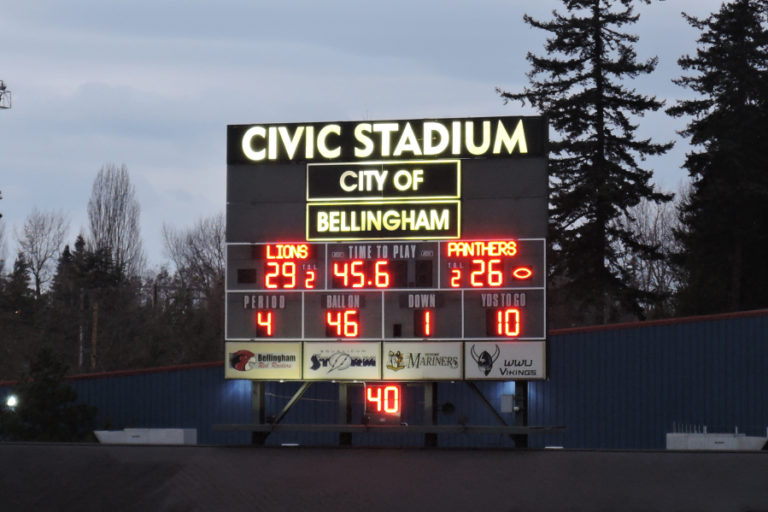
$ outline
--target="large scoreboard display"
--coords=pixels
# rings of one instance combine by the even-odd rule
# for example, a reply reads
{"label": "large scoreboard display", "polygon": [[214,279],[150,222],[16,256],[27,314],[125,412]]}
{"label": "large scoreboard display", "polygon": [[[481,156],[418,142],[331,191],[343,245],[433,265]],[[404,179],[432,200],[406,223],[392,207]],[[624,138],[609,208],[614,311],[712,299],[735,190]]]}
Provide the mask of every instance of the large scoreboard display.
{"label": "large scoreboard display", "polygon": [[546,234],[547,226],[546,123],[541,117],[500,117],[490,118],[403,120],[229,126],[227,139],[226,378],[262,380],[417,381],[477,379],[518,380],[546,378]]}

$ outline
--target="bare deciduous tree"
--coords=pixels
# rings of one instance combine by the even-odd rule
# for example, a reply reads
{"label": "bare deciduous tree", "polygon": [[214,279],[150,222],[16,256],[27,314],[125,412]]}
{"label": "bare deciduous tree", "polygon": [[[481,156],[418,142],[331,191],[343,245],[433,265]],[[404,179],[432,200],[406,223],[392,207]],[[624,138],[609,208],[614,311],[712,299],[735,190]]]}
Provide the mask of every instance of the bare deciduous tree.
{"label": "bare deciduous tree", "polygon": [[224,270],[225,220],[222,212],[209,217],[198,220],[192,228],[178,230],[164,224],[163,229],[163,235],[166,251],[173,262],[183,285],[189,287],[197,288],[210,292],[223,282]]}
{"label": "bare deciduous tree", "polygon": [[0,218],[0,273],[1,275],[4,269],[5,259],[5,253],[6,249],[5,242],[5,221]]}
{"label": "bare deciduous tree", "polygon": [[96,250],[107,250],[111,256],[114,265],[122,275],[135,276],[141,272],[145,260],[142,247],[139,224],[140,206],[135,197],[135,189],[130,180],[127,168],[124,164],[119,167],[113,164],[105,164],[100,170],[94,182],[88,206],[91,244]]}
{"label": "bare deciduous tree", "polygon": [[671,257],[677,250],[678,243],[675,238],[674,231],[678,225],[676,206],[670,203],[658,203],[644,200],[622,217],[621,222],[632,234],[635,240],[646,246],[658,248],[659,258],[638,258],[628,252],[624,254],[621,263],[633,285],[647,296],[640,302],[649,318],[669,317],[674,313],[673,299],[680,282],[679,277],[671,261]]}
{"label": "bare deciduous tree", "polygon": [[37,299],[41,296],[43,289],[53,276],[55,264],[69,229],[69,223],[62,212],[41,212],[35,207],[25,220],[21,233],[16,234],[21,250],[24,254],[34,280],[35,292]]}

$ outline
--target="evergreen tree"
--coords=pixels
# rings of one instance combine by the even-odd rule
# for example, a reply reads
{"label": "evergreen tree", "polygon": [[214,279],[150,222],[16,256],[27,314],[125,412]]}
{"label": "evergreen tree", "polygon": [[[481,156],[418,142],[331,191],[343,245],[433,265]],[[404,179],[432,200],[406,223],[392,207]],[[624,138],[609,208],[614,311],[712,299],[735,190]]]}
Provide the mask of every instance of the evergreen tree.
{"label": "evergreen tree", "polygon": [[46,338],[65,359],[72,365],[82,369],[83,365],[81,351],[83,332],[83,313],[84,291],[77,262],[82,256],[84,242],[80,236],[76,245],[80,247],[74,254],[70,251],[69,244],[65,246],[59,258],[50,293],[50,308],[47,325]]}
{"label": "evergreen tree", "polygon": [[81,404],[76,404],[77,395],[72,386],[63,381],[68,368],[53,351],[49,346],[38,351],[31,362],[28,374],[24,376],[14,390],[19,400],[17,407],[12,411],[0,408],[0,439],[19,441],[79,441],[87,438],[94,427],[95,408]]}
{"label": "evergreen tree", "polygon": [[662,107],[662,102],[623,86],[621,81],[652,72],[657,64],[656,57],[640,63],[632,46],[637,40],[636,36],[622,32],[622,27],[636,22],[639,16],[633,13],[632,0],[564,0],[567,16],[554,11],[552,21],[538,21],[527,15],[523,18],[529,25],[550,32],[543,57],[528,53],[532,68],[528,75],[531,84],[521,93],[499,92],[505,100],[528,101],[542,113],[562,138],[550,142],[550,270],[551,298],[568,306],[569,319],[558,323],[603,323],[620,319],[628,313],[643,317],[639,302],[643,293],[631,284],[631,280],[619,263],[619,256],[632,251],[645,258],[660,257],[656,248],[636,240],[627,225],[618,221],[643,199],[666,202],[672,197],[655,191],[650,181],[652,172],[639,166],[638,159],[665,153],[673,144],[657,144],[648,139],[638,140],[636,118]]}
{"label": "evergreen tree", "polygon": [[40,320],[44,311],[44,301],[36,301],[31,286],[31,275],[29,269],[29,264],[23,253],[19,251],[13,265],[13,269],[0,285],[0,380],[17,378],[24,370],[24,365],[39,346],[43,334],[39,328]]}
{"label": "evergreen tree", "polygon": [[768,9],[765,0],[739,0],[723,4],[719,11],[702,20],[683,14],[687,21],[701,32],[695,56],[684,56],[678,61],[681,68],[692,73],[673,82],[698,94],[694,99],[680,101],[667,112],[674,116],[693,116],[682,135],[690,137],[695,149],[688,154],[684,165],[692,179],[691,193],[680,208],[681,229],[676,234],[683,248],[677,260],[685,279],[677,299],[680,314],[698,314],[768,307],[768,160],[765,149],[768,144]]}

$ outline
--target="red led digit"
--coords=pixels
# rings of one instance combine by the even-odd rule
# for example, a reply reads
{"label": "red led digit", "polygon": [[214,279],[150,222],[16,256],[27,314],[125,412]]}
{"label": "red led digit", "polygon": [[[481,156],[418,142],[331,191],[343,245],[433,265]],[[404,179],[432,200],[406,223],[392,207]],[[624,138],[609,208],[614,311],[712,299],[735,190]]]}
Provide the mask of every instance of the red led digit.
{"label": "red led digit", "polygon": [[451,270],[450,285],[451,287],[456,288],[460,288],[461,284],[461,271],[462,270],[455,268]]}
{"label": "red led digit", "polygon": [[386,272],[386,267],[388,264],[388,260],[377,260],[374,267],[375,275],[374,281],[377,288],[385,288],[389,287],[390,281],[390,277],[388,272]]}
{"label": "red led digit", "polygon": [[296,287],[296,264],[291,261],[287,261],[282,264],[282,271],[283,277],[289,281],[283,284],[283,288],[292,289]]}
{"label": "red led digit", "polygon": [[359,333],[359,325],[357,319],[356,319],[358,312],[355,308],[351,310],[344,310],[344,327],[343,331],[345,337],[357,337]]}
{"label": "red led digit", "polygon": [[359,334],[359,323],[357,318],[358,310],[354,309],[349,309],[345,310],[330,310],[326,312],[326,325],[330,330],[330,335],[334,335],[338,337],[357,337]]}
{"label": "red led digit", "polygon": [[400,387],[396,385],[387,385],[385,386],[370,386],[366,387],[366,399],[368,403],[373,405],[375,412],[382,412],[389,414],[400,414]]}
{"label": "red led digit", "polygon": [[414,309],[413,314],[413,333],[414,337],[422,338],[433,337],[435,330],[435,314],[433,310],[429,309]]}
{"label": "red led digit", "polygon": [[260,335],[272,336],[273,330],[273,325],[272,320],[273,318],[272,311],[258,311],[256,316],[257,326],[262,329],[258,329]]}
{"label": "red led digit", "polygon": [[305,272],[305,288],[307,289],[311,289],[315,288],[315,284],[316,274],[315,270],[311,269],[307,269]]}
{"label": "red led digit", "polygon": [[501,259],[492,259],[488,261],[488,271],[487,282],[489,286],[494,287],[498,287],[502,285],[503,281],[503,275],[501,271],[497,269],[493,269],[495,265],[501,265]]}
{"label": "red led digit", "polygon": [[472,287],[482,287],[483,283],[477,278],[481,278],[484,273],[485,275],[485,261],[480,259],[473,259],[472,261],[473,269],[476,265],[480,268],[472,271],[470,275],[470,283]]}
{"label": "red led digit", "polygon": [[507,308],[502,310],[498,310],[496,314],[496,334],[508,337],[515,337],[519,335],[520,329],[520,311],[516,308]]}
{"label": "red led digit", "polygon": [[274,289],[278,288],[278,284],[276,282],[272,282],[272,278],[277,278],[280,274],[280,264],[275,261],[266,261],[268,271],[265,275],[265,287],[267,288]]}
{"label": "red led digit", "polygon": [[364,261],[362,260],[353,260],[350,265],[350,273],[352,277],[358,280],[352,282],[352,288],[363,288],[365,285],[365,274],[362,269],[363,269]]}
{"label": "red led digit", "polygon": [[343,265],[338,262],[333,262],[333,275],[343,279],[343,286],[347,287],[349,283],[348,268],[348,263],[344,261]]}
{"label": "red led digit", "polygon": [[380,387],[370,386],[366,388],[366,398],[369,403],[375,404],[376,410],[377,412],[381,412],[382,408],[382,391]]}
{"label": "red led digit", "polygon": [[384,388],[384,401],[384,412],[392,414],[399,412],[400,408],[399,386],[389,385]]}
{"label": "red led digit", "polygon": [[470,275],[470,285],[473,287],[482,287],[486,286],[493,287],[498,287],[503,285],[503,272],[497,268],[502,263],[501,259],[491,259],[487,261],[480,259],[472,259],[472,266],[473,269]]}

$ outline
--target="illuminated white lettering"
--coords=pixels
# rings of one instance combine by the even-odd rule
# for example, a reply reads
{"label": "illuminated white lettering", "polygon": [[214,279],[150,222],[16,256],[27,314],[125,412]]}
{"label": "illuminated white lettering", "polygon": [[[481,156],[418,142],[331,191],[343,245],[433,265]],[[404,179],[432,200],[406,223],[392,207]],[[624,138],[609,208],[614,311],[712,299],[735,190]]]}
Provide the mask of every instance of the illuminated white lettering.
{"label": "illuminated white lettering", "polygon": [[381,134],[380,137],[380,155],[385,156],[390,156],[391,142],[391,134],[399,129],[398,123],[373,123],[373,131]]}
{"label": "illuminated white lettering", "polygon": [[384,229],[391,231],[399,229],[400,224],[398,216],[398,212],[395,210],[389,210],[384,213],[383,219]]}
{"label": "illuminated white lettering", "polygon": [[424,172],[423,169],[414,169],[412,174],[413,176],[413,191],[418,190],[419,186],[419,184],[423,182],[424,181],[424,177],[423,176]]}
{"label": "illuminated white lettering", "polygon": [[314,142],[315,138],[314,131],[314,126],[307,126],[306,130],[305,147],[305,156],[308,160],[314,158]]}
{"label": "illuminated white lettering", "polygon": [[[335,210],[318,212],[316,219],[316,231],[320,233],[387,231],[429,231],[448,230],[450,226],[450,209],[444,208],[442,209],[406,209],[400,210],[392,209],[384,211],[380,210],[341,211]],[[404,245],[395,249],[396,256],[403,257],[413,257],[415,250],[415,246],[411,247]]]}
{"label": "illuminated white lettering", "polygon": [[429,229],[430,225],[429,219],[426,210],[420,210],[413,228],[415,230],[425,229]]}
{"label": "illuminated white lettering", "polygon": [[317,214],[317,224],[316,222],[318,232],[327,232],[329,229],[328,213],[324,211],[318,211]]}
{"label": "illuminated white lettering", "polygon": [[400,156],[403,152],[408,151],[417,156],[421,156],[422,152],[417,139],[414,133],[410,123],[406,123],[405,127],[395,148],[394,152],[394,156]]}
{"label": "illuminated white lettering", "polygon": [[266,149],[254,150],[253,147],[253,140],[255,137],[266,138],[267,132],[265,128],[261,126],[253,126],[247,130],[243,136],[242,143],[242,150],[244,155],[249,159],[255,161],[263,160],[266,156]]}
{"label": "illuminated white lettering", "polygon": [[517,145],[520,153],[527,153],[527,144],[522,120],[519,120],[511,137],[508,134],[501,120],[499,120],[493,148],[493,153],[498,155],[501,151],[501,145],[503,144],[509,154],[512,154],[515,146]]}
{"label": "illuminated white lettering", "polygon": [[444,209],[439,212],[433,208],[430,212],[430,218],[431,230],[449,230],[449,218],[450,218],[448,209]]}
{"label": "illuminated white lettering", "polygon": [[354,152],[356,158],[365,158],[370,156],[373,152],[375,148],[373,141],[369,136],[371,129],[371,123],[360,123],[356,125],[354,132],[355,139],[363,145],[363,147],[355,147]]}
{"label": "illuminated white lettering", "polygon": [[450,135],[448,130],[445,126],[437,122],[429,121],[424,123],[423,128],[423,142],[424,148],[423,153],[428,156],[437,155],[443,152],[448,147],[450,140]]}
{"label": "illuminated white lettering", "polygon": [[385,170],[381,171],[376,170],[367,171],[370,173],[368,177],[367,187],[366,190],[371,190],[370,185],[370,178],[372,177],[375,179],[378,192],[379,191],[383,191],[384,185],[389,171]]}
{"label": "illuminated white lettering", "polygon": [[[518,119],[513,128],[508,118],[490,120],[476,119],[445,122],[425,121],[419,126],[416,121],[404,122],[356,123],[352,128],[354,135],[352,147],[343,147],[342,124],[250,126],[244,133],[239,145],[244,157],[253,162],[284,160],[313,159],[320,158],[328,160],[338,159],[342,154],[360,159],[377,156],[384,157],[437,156],[447,154],[459,156],[475,156],[528,153],[526,127],[522,119]],[[383,190],[381,184],[382,175],[363,175],[366,181],[365,189],[373,190],[372,180],[377,180],[379,190]],[[349,176],[345,178],[345,186],[352,187],[352,180]],[[416,190],[419,184],[412,181],[409,189]],[[401,182],[404,186],[406,178],[401,177]]]}
{"label": "illuminated white lettering", "polygon": [[394,174],[393,181],[394,187],[401,191],[408,190],[412,185],[412,176],[406,169],[401,169]]}
{"label": "illuminated white lettering", "polygon": [[268,159],[273,160],[277,159],[277,131],[276,127],[272,126],[268,128]]}
{"label": "illuminated white lettering", "polygon": [[329,230],[332,232],[339,232],[340,216],[341,212],[337,211],[333,211],[329,213],[330,219],[329,225],[330,224]]}
{"label": "illuminated white lettering", "polygon": [[452,154],[457,155],[461,154],[461,121],[452,121]]}
{"label": "illuminated white lettering", "polygon": [[491,129],[491,125],[490,121],[482,121],[482,141],[480,145],[475,145],[474,134],[474,123],[468,120],[465,124],[465,143],[467,151],[471,154],[478,156],[486,153],[490,146],[491,140],[490,133]]}
{"label": "illuminated white lettering", "polygon": [[341,135],[341,127],[337,124],[331,124],[325,126],[319,131],[317,139],[317,148],[320,155],[325,158],[329,159],[338,158],[341,153],[341,147],[339,146],[333,149],[329,148],[326,140],[329,134]]}
{"label": "illuminated white lettering", "polygon": [[287,153],[289,159],[293,159],[304,131],[304,126],[299,126],[292,137],[289,135],[287,127],[281,125],[278,129],[279,134]]}
{"label": "illuminated white lettering", "polygon": [[349,170],[342,173],[339,182],[340,186],[343,190],[347,192],[351,192],[358,188],[358,184],[351,184],[351,185],[346,182],[346,178],[351,177],[356,178],[357,174],[355,171]]}

